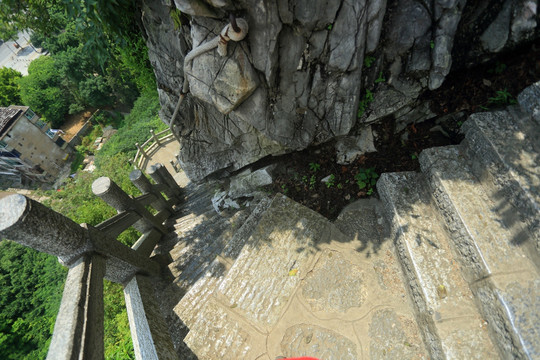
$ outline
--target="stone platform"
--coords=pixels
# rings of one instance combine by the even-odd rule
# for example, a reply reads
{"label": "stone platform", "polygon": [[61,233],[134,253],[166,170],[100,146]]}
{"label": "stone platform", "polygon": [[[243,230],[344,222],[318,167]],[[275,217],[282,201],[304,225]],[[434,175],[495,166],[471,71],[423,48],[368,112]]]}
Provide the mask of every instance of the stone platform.
{"label": "stone platform", "polygon": [[180,357],[206,359],[276,359],[282,357],[311,356],[323,359],[449,359],[540,358],[540,256],[538,236],[540,190],[538,100],[534,95],[540,87],[537,83],[520,95],[521,104],[499,112],[473,115],[464,126],[467,139],[459,146],[429,149],[420,154],[421,172],[382,174],[377,186],[381,199],[361,200],[349,205],[334,223],[282,195],[255,197],[242,208],[218,214],[213,210],[210,199],[215,185],[187,185],[185,207],[175,223],[175,231],[155,252],[167,258],[170,282],[161,284],[159,295]]}

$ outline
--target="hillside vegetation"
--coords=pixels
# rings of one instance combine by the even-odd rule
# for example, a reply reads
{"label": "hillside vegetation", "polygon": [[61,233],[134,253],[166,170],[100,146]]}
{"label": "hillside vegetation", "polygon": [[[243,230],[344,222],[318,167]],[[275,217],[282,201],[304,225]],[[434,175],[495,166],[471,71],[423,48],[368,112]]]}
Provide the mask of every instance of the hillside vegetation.
{"label": "hillside vegetation", "polygon": [[[22,77],[18,74],[3,70],[0,85],[0,100],[11,101],[20,100],[38,113],[55,128],[63,122],[65,114],[81,111],[89,107],[106,109],[94,125],[94,136],[102,126],[113,125],[119,130],[95,155],[96,169],[93,173],[79,171],[57,191],[45,191],[40,194],[47,197],[46,205],[77,222],[95,225],[116,214],[115,210],[91,193],[91,184],[99,176],[108,176],[132,196],[139,194],[127,177],[132,169],[128,161],[136,151],[135,142],[144,142],[149,136],[149,129],[159,131],[166,127],[158,118],[159,105],[154,76],[148,60],[147,50],[136,23],[131,1],[119,0],[112,2],[103,0],[74,2],[66,0],[41,1],[33,0],[8,0],[0,2],[0,38],[7,38],[18,30],[29,29],[33,30],[32,43],[47,49],[51,55],[42,57],[30,65],[28,76]],[[67,272],[54,257],[34,251],[7,240],[1,240],[0,245],[0,353],[3,359],[42,359],[46,356],[62,294],[63,283]],[[105,282],[105,350],[107,359],[129,359],[134,357],[121,285]],[[140,235],[131,228],[120,235],[119,240],[130,246]],[[130,114],[122,116],[112,110],[119,104],[132,106]],[[79,149],[83,155],[89,148]]]}

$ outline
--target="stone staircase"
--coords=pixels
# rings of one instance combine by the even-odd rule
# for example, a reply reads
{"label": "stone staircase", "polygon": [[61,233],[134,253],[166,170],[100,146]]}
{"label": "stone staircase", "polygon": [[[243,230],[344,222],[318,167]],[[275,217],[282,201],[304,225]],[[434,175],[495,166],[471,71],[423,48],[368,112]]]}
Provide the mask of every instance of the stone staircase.
{"label": "stone staircase", "polygon": [[349,205],[334,223],[282,195],[252,201],[249,206],[221,215],[214,211],[210,201],[211,185],[188,188],[185,208],[174,224],[175,232],[155,251],[167,261],[170,282],[155,285],[181,358],[218,359],[270,359],[305,355],[326,359],[487,359],[540,359],[540,98],[539,83],[528,88],[519,97],[521,107],[513,106],[503,111],[475,114],[462,126],[467,138],[461,145],[425,150],[420,156],[421,172],[383,173],[377,185],[380,199],[361,200]]}

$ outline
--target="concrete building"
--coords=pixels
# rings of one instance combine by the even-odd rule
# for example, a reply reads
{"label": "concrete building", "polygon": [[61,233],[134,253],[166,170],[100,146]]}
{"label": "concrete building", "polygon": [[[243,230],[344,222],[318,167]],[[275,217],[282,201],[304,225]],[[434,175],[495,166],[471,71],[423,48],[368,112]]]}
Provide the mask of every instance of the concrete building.
{"label": "concrete building", "polygon": [[23,176],[32,180],[44,182],[53,182],[58,176],[61,169],[65,164],[71,151],[67,144],[60,136],[60,131],[51,129],[28,107],[12,105],[6,108],[0,106],[0,176]]}

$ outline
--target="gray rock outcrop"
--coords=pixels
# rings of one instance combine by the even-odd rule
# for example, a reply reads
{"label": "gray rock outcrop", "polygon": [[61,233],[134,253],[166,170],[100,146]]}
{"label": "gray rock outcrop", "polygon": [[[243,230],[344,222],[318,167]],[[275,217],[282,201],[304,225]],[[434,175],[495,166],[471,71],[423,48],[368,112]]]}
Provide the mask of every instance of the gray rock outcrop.
{"label": "gray rock outcrop", "polygon": [[[467,2],[463,0],[437,0],[433,2],[406,0],[397,2],[348,0],[241,0],[233,2],[228,0],[140,0],[150,57],[156,75],[162,108],[161,119],[169,123],[179,96],[183,79],[187,76],[191,91],[186,97],[175,120],[176,129],[183,142],[179,160],[189,177],[197,182],[211,175],[225,175],[269,155],[276,155],[302,149],[339,137],[360,135],[368,125],[388,117],[396,118],[399,126],[431,115],[428,106],[420,105],[417,97],[426,90],[440,87],[453,66],[471,65],[537,37],[538,32],[537,0],[516,0]],[[223,57],[213,50],[195,58],[186,75],[183,69],[183,59],[190,49],[214,39],[228,22],[230,12],[246,19],[249,25],[248,37],[237,43],[229,42],[227,55]],[[180,26],[171,19],[170,11],[179,11],[190,16]]]}

